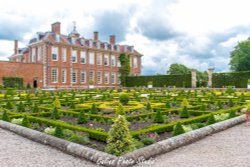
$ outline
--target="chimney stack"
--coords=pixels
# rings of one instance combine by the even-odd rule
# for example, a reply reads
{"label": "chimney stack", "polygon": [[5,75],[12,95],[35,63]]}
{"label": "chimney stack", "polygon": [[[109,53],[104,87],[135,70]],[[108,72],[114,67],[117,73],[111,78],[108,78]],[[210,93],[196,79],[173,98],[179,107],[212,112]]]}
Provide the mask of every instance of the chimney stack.
{"label": "chimney stack", "polygon": [[17,54],[18,52],[18,40],[14,40],[14,54]]}
{"label": "chimney stack", "polygon": [[96,30],[94,33],[94,40],[97,41],[98,41],[98,32]]}
{"label": "chimney stack", "polygon": [[115,35],[111,35],[110,38],[110,44],[115,45]]}
{"label": "chimney stack", "polygon": [[51,27],[51,31],[57,34],[60,34],[60,24],[62,23],[58,22],[56,22],[52,24]]}

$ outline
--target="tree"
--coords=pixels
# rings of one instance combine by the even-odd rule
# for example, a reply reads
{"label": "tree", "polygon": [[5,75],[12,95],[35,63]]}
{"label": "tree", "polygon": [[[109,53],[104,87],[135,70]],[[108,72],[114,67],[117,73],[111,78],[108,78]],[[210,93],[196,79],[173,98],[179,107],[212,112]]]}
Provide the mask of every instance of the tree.
{"label": "tree", "polygon": [[246,40],[246,41],[239,42],[234,48],[234,49],[231,53],[231,59],[229,64],[231,67],[229,68],[233,71],[246,71],[250,70],[250,40]]}
{"label": "tree", "polygon": [[124,116],[119,115],[114,121],[114,123],[110,129],[108,133],[107,141],[107,145],[105,149],[105,152],[118,156],[125,154],[132,151],[136,149],[135,145],[134,144],[133,139],[128,128],[129,124]]}
{"label": "tree", "polygon": [[26,115],[25,115],[22,121],[21,125],[25,127],[30,128],[31,126],[30,122]]}
{"label": "tree", "polygon": [[167,74],[173,75],[174,74],[182,75],[187,74],[191,74],[191,69],[182,64],[173,63],[175,64],[171,64],[168,71],[167,70]]}
{"label": "tree", "polygon": [[156,114],[154,118],[154,122],[157,123],[164,123],[164,118],[160,110],[158,109],[156,112]]}
{"label": "tree", "polygon": [[175,136],[185,133],[184,129],[179,121],[174,127],[173,132],[173,134],[171,135]]}
{"label": "tree", "polygon": [[58,98],[55,98],[54,102],[53,103],[55,107],[59,109],[60,107],[61,109],[61,104]]}
{"label": "tree", "polygon": [[125,85],[126,83],[126,78],[130,73],[130,56],[123,53],[121,54],[120,54],[119,58],[121,66],[119,70],[120,73],[120,77],[121,85]]}
{"label": "tree", "polygon": [[78,124],[82,124],[87,122],[87,120],[84,112],[82,111],[81,110],[78,118]]}
{"label": "tree", "polygon": [[117,108],[115,109],[116,115],[125,115],[125,111],[123,105],[120,103],[119,103]]}

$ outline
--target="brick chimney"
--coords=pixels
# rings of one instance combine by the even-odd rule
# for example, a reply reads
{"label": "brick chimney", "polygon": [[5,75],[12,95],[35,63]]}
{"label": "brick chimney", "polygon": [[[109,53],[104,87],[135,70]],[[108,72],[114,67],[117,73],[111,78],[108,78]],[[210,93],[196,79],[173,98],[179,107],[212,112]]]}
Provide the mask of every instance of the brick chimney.
{"label": "brick chimney", "polygon": [[18,52],[18,40],[14,40],[14,54],[17,54]]}
{"label": "brick chimney", "polygon": [[60,34],[60,24],[62,23],[58,22],[56,22],[52,24],[51,27],[51,31],[57,34]]}
{"label": "brick chimney", "polygon": [[98,41],[98,32],[96,30],[94,33],[94,40],[97,41]]}
{"label": "brick chimney", "polygon": [[115,45],[115,35],[111,35],[110,38],[110,44]]}

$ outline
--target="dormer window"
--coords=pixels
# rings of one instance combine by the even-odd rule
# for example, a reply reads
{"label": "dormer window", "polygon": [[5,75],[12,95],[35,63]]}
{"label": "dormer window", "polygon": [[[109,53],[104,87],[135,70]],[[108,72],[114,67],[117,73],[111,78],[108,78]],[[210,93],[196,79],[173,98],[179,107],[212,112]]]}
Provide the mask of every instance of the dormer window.
{"label": "dormer window", "polygon": [[60,34],[56,34],[55,36],[56,40],[56,42],[60,42]]}
{"label": "dormer window", "polygon": [[92,48],[93,46],[93,42],[91,41],[89,41],[89,47]]}

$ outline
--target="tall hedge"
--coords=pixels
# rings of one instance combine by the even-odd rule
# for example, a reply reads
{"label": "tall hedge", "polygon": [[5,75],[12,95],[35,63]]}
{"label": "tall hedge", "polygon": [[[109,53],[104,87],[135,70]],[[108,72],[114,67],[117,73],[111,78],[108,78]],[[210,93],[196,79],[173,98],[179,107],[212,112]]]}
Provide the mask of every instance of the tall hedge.
{"label": "tall hedge", "polygon": [[170,86],[183,87],[190,88],[191,86],[191,74],[187,74],[185,75],[161,75],[143,76],[130,76],[126,78],[126,85],[127,87],[142,86],[147,86],[147,83],[152,80],[154,88],[155,87],[162,87],[166,86],[166,87]]}
{"label": "tall hedge", "polygon": [[3,77],[2,80],[3,80],[3,84],[5,88],[23,88],[23,78],[19,77]]}
{"label": "tall hedge", "polygon": [[246,71],[242,72],[236,72],[218,73],[213,73],[212,80],[212,86],[217,88],[221,88],[227,86],[235,86],[237,88],[247,88],[247,83],[249,78],[250,80],[250,71]]}

